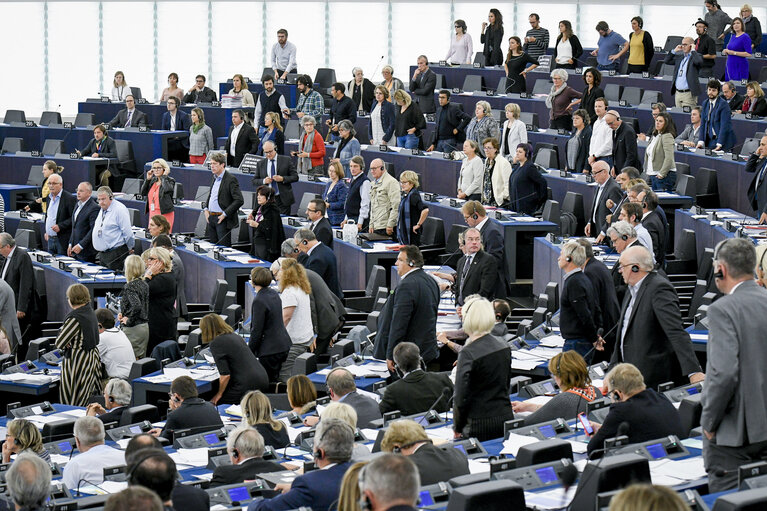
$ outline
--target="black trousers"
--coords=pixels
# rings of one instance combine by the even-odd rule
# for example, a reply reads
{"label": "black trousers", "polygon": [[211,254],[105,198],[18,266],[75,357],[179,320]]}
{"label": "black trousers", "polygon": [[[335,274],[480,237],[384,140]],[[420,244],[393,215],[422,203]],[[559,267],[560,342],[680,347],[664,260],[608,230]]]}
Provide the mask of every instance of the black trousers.
{"label": "black trousers", "polygon": [[108,251],[103,252],[99,252],[98,256],[99,262],[102,266],[106,267],[114,271],[122,272],[125,260],[129,254],[128,246],[124,244]]}
{"label": "black trousers", "polygon": [[275,354],[258,357],[261,364],[264,368],[268,376],[269,382],[277,382],[280,370],[288,355],[288,350],[286,352]]}

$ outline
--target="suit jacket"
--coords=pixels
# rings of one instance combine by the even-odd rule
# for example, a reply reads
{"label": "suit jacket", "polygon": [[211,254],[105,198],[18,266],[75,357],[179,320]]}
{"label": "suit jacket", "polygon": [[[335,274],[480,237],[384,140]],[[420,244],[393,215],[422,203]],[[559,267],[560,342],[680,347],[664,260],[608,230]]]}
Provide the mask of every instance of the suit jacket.
{"label": "suit jacket", "polygon": [[413,454],[407,457],[416,465],[419,472],[422,486],[430,485],[445,481],[458,476],[469,474],[468,458],[458,449],[449,445],[444,447],[435,446],[429,442],[420,446]]}
{"label": "suit jacket", "polygon": [[337,500],[340,490],[341,482],[346,471],[350,466],[351,462],[342,462],[324,470],[314,470],[296,478],[293,482],[289,491],[273,498],[254,502],[248,506],[248,511],[285,511],[307,506],[314,511],[327,511],[331,504]]}
{"label": "suit jacket", "polygon": [[497,278],[495,294],[495,298],[506,299],[509,278],[508,277],[505,254],[505,243],[503,231],[499,223],[493,219],[489,218],[482,226],[480,230],[484,251],[491,255],[495,258],[497,267]]}
{"label": "suit jacket", "polygon": [[759,218],[762,213],[767,213],[767,176],[763,177],[760,183],[756,183],[759,179],[759,174],[767,161],[765,158],[761,158],[755,154],[751,154],[746,164],[745,171],[750,173],[754,173],[754,177],[751,182],[748,189],[748,197],[752,207],[756,212],[756,218]]}
{"label": "suit jacket", "polygon": [[79,256],[84,260],[94,262],[96,253],[92,245],[92,232],[95,222],[100,210],[100,208],[94,200],[90,199],[81,207],[76,219],[74,216],[74,212],[77,208],[77,204],[74,206],[72,217],[72,229],[69,242],[69,245],[73,247],[79,244],[82,249]]}
{"label": "suit jacket", "polygon": [[26,249],[16,246],[9,263],[6,259],[3,264],[11,264],[5,275],[5,280],[10,286],[14,293],[16,307],[16,311],[24,312],[27,316],[35,314],[38,309],[38,303],[39,297],[36,290],[35,284],[34,273],[31,259]]}
{"label": "suit jacket", "polygon": [[235,154],[234,158],[230,153],[231,141],[231,134],[235,127],[231,128],[225,147],[227,158],[227,165],[233,167],[239,167],[245,154],[256,154],[258,149],[258,135],[252,126],[247,122],[243,122],[235,143]]}
{"label": "suit jacket", "polygon": [[[590,124],[582,130],[581,137],[581,141],[575,161],[575,168],[567,170],[578,173],[582,173],[586,169],[590,170],[590,166],[588,163],[589,150],[592,133],[592,128]],[[573,137],[577,136],[577,131],[574,129]]]}
{"label": "suit jacket", "polygon": [[189,511],[208,511],[210,507],[210,497],[207,492],[199,488],[193,486],[177,483],[171,494],[171,499],[174,509]]}
{"label": "suit jacket", "polygon": [[[70,192],[62,189],[55,222],[59,226],[59,231],[57,235],[64,249],[71,236],[72,230],[72,219],[73,213],[77,200]],[[46,203],[50,204],[51,196],[49,195],[43,199]],[[47,221],[47,212],[46,219]]]}
{"label": "suit jacket", "polygon": [[465,278],[463,278],[467,256],[461,257],[458,262],[454,291],[456,301],[456,305],[463,305],[466,297],[474,294],[478,294],[490,300],[494,299],[496,286],[497,272],[497,265],[495,259],[485,251],[480,249],[474,256]]}
{"label": "suit jacket", "polygon": [[418,76],[415,80],[411,80],[409,88],[413,96],[414,102],[418,104],[422,113],[435,113],[436,109],[434,99],[434,93],[436,85],[436,74],[429,68]]}
{"label": "suit jacket", "polygon": [[282,305],[280,295],[273,289],[265,286],[254,297],[251,310],[251,331],[249,343],[249,347],[257,357],[288,352],[293,343],[292,342],[282,320]]}
{"label": "suit jacket", "polygon": [[[181,110],[177,110],[176,115],[176,131],[184,131],[188,132],[192,125],[190,115],[185,112]],[[161,128],[163,130],[171,130],[171,117],[169,112],[165,112],[162,117]],[[187,143],[188,145],[188,139],[186,139]]]}
{"label": "suit jacket", "polygon": [[[599,306],[601,317],[601,326],[606,334],[618,321],[620,310],[615,287],[613,283],[610,271],[605,264],[595,258],[589,259],[584,267],[583,271],[591,282],[594,288]],[[604,337],[608,344],[605,350],[608,355],[611,353],[615,337],[615,329],[608,335]]]}
{"label": "suit jacket", "polygon": [[664,225],[660,216],[653,211],[648,213],[643,216],[641,223],[648,231],[653,243],[653,250],[656,262],[659,267],[663,267],[665,261],[667,233]]}
{"label": "suit jacket", "polygon": [[[687,81],[690,92],[693,97],[699,97],[701,93],[701,88],[699,80],[699,72],[703,62],[703,57],[693,49],[690,53],[690,57],[687,63]],[[674,64],[674,72],[672,76],[671,83],[672,87],[671,91],[672,95],[676,93],[675,77],[679,76],[679,69],[685,57],[684,53],[676,54],[669,52],[664,59],[664,64]]]}
{"label": "suit jacket", "polygon": [[[135,108],[131,118],[130,127],[148,126],[149,124],[147,116],[142,112]],[[111,127],[121,128],[125,127],[127,121],[128,115],[127,109],[121,109],[109,123]]]}
{"label": "suit jacket", "polygon": [[[756,116],[763,117],[767,114],[767,101],[764,97],[760,97],[755,100],[753,109],[749,110],[752,114]],[[747,113],[745,110],[741,113]]]}
{"label": "suit jacket", "polygon": [[307,277],[311,286],[311,297],[312,321],[315,332],[320,340],[328,339],[337,332],[342,325],[346,310],[344,305],[340,298],[333,293],[320,275],[310,269],[306,269]]}
{"label": "suit jacket", "polygon": [[[592,204],[592,212],[588,222],[591,226],[591,236],[597,236],[604,231],[605,234],[609,225],[606,219],[607,215],[611,213],[610,209],[606,205],[607,200],[610,199],[616,204],[621,201],[622,193],[620,186],[612,177],[609,177],[600,196],[598,190],[595,193],[594,201]],[[599,202],[597,204],[597,198],[599,198]],[[615,213],[613,216],[617,216]]]}
{"label": "suit jacket", "polygon": [[547,194],[547,183],[537,168],[530,159],[523,165],[516,165],[509,179],[509,191],[510,209],[517,212],[532,215],[543,205],[546,200]]}
{"label": "suit jacket", "polygon": [[[449,377],[449,373],[437,372],[427,372],[420,369],[409,373],[403,378],[392,383],[386,387],[382,400],[379,404],[379,408],[382,414],[398,410],[405,416],[412,415],[427,411],[442,394],[445,389],[449,389],[452,396],[453,384]],[[449,410],[449,398],[443,398],[434,407],[435,412],[443,412]]]}
{"label": "suit jacket", "polygon": [[124,411],[129,408],[126,406],[120,406],[96,417],[100,420],[105,424],[116,422],[118,426],[125,425],[121,423],[121,419]]}
{"label": "suit jacket", "polygon": [[185,292],[185,267],[182,260],[177,252],[174,250],[171,255],[172,259],[172,268],[171,272],[176,281],[177,294],[176,303],[176,317],[186,317],[188,312],[187,302]]}
{"label": "suit jacket", "polygon": [[633,128],[626,122],[622,122],[620,126],[613,132],[613,149],[612,153],[613,159],[613,165],[617,172],[628,166],[632,166],[640,169],[642,165],[638,157],[637,144],[637,136]]}
{"label": "suit jacket", "polygon": [[[285,206],[291,206],[295,201],[292,184],[299,180],[297,172],[291,157],[281,155],[277,155],[276,164],[276,170],[278,175],[283,177],[283,181],[277,183],[277,189],[279,193],[280,202]],[[270,165],[269,160],[264,159],[257,167],[252,183],[256,188],[264,184],[264,179],[269,176],[269,170],[266,165]]]}
{"label": "suit jacket", "polygon": [[283,467],[275,462],[264,460],[260,458],[250,458],[237,465],[223,465],[219,466],[214,469],[212,478],[210,483],[210,487],[241,483],[247,480],[252,480],[256,478],[256,474],[272,472],[283,471]]}
{"label": "suit jacket", "polygon": [[16,313],[17,309],[16,305],[17,301],[12,288],[7,282],[0,280],[0,320],[8,333],[11,350],[22,341],[22,334]]}
{"label": "suit jacket", "polygon": [[727,101],[730,109],[732,111],[736,110],[740,110],[744,101],[745,97],[741,94],[736,92],[734,96],[731,99]]}
{"label": "suit jacket", "polygon": [[[225,222],[227,228],[232,229],[239,224],[239,218],[238,214],[239,210],[243,205],[244,201],[237,178],[232,175],[228,171],[224,171],[218,194],[218,199],[219,205],[226,215]],[[207,204],[210,205],[210,196],[215,180],[215,176],[211,184],[211,190],[208,195]]]}
{"label": "suit jacket", "polygon": [[382,414],[376,401],[355,391],[353,391],[344,396],[342,402],[354,408],[357,414],[357,425],[361,428],[369,428],[374,427],[371,422],[382,418]]}
{"label": "suit jacket", "polygon": [[166,438],[170,438],[173,431],[183,429],[209,426],[213,429],[223,426],[220,415],[214,405],[198,397],[186,399],[181,403],[180,407],[173,411],[169,411],[166,423],[162,431],[161,435]]}
{"label": "suit jacket", "polygon": [[[640,285],[630,317],[626,317],[626,310],[631,299],[631,293],[627,291],[623,301],[619,323],[616,329],[616,344],[611,359],[611,366],[624,361],[634,364],[641,372],[648,388],[656,389],[659,384],[672,380],[678,385],[684,384],[690,374],[702,371],[693,350],[689,335],[683,328],[678,297],[674,288],[667,279],[652,271],[647,275]],[[628,322],[625,338],[621,337],[623,325]]]}
{"label": "suit jacket", "polygon": [[[620,308],[627,290],[627,287],[620,272],[619,271],[620,265],[619,261],[616,261],[611,270],[611,277],[616,291],[616,295],[618,302]],[[634,246],[643,246],[639,240],[636,240],[626,247],[627,248]]]}
{"label": "suit jacket", "polygon": [[311,230],[314,233],[318,240],[332,249],[333,245],[333,234],[332,227],[329,221],[326,217],[322,217],[317,223]]}
{"label": "suit jacket", "polygon": [[721,143],[721,149],[727,150],[731,148],[735,145],[736,139],[732,126],[730,106],[725,99],[722,97],[716,100],[715,106],[712,110],[710,101],[707,99],[702,102],[701,127],[699,141],[703,141],[706,147],[712,148]]}
{"label": "suit jacket", "polygon": [[738,286],[733,293],[716,300],[708,309],[709,339],[707,346],[706,382],[703,390],[701,424],[706,431],[716,433],[716,445],[735,447],[767,441],[767,395],[761,379],[762,370],[767,362],[767,352],[763,345],[764,332],[767,327],[767,291],[752,280],[747,280]]}
{"label": "suit jacket", "polygon": [[[175,187],[176,181],[168,175],[162,176],[159,189],[159,201],[160,209],[159,213],[155,212],[154,214],[166,214],[174,211],[174,201],[173,197],[175,192]],[[142,196],[147,197],[152,186],[157,182],[158,178],[154,176],[150,179],[144,180],[140,192]],[[147,200],[145,207],[145,212],[149,214],[149,201]]]}
{"label": "suit jacket", "polygon": [[438,357],[438,351],[436,339],[436,323],[440,292],[436,281],[421,268],[417,268],[401,280],[393,295],[392,314],[392,320],[389,332],[387,347],[384,358],[393,361],[393,351],[396,345],[405,341],[412,342],[419,346],[421,355],[426,364]]}
{"label": "suit jacket", "polygon": [[697,145],[699,138],[699,133],[701,126],[699,125],[697,129],[691,124],[687,124],[682,132],[675,138],[675,142],[679,143],[687,141],[688,142],[692,142]]}
{"label": "suit jacket", "polygon": [[[441,125],[444,124],[450,132],[450,138],[460,139],[466,137],[463,133],[471,120],[471,116],[463,111],[462,104],[449,102],[445,107],[439,106],[438,105],[435,118],[436,122],[434,133],[431,144],[435,145],[439,139],[439,133]],[[459,134],[452,134],[453,129],[458,130]]]}
{"label": "suit jacket", "polygon": [[198,104],[201,103],[211,103],[217,100],[217,96],[215,92],[210,87],[204,86],[202,90],[194,90],[185,94],[182,101],[187,104],[192,103]]}
{"label": "suit jacket", "polygon": [[343,293],[338,278],[337,260],[332,249],[323,243],[319,243],[314,249],[308,257],[304,266],[320,275],[327,284],[328,288],[339,298],[343,299]]}
{"label": "suit jacket", "polygon": [[102,139],[102,145],[100,150],[97,149],[97,143],[94,137],[91,139],[86,147],[80,151],[82,156],[89,157],[94,153],[98,153],[100,157],[109,158],[117,158],[117,150],[115,140],[111,137],[107,136]]}

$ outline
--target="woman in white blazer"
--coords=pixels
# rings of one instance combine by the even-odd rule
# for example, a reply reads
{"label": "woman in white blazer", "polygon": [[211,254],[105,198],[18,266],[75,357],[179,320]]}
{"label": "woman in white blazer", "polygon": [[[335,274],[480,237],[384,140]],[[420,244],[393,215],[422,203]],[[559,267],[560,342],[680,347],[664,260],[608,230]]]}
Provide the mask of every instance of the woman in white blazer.
{"label": "woman in white blazer", "polygon": [[520,120],[521,110],[518,104],[510,103],[505,106],[505,114],[507,119],[504,123],[500,135],[500,143],[501,147],[500,151],[500,155],[508,160],[512,160],[516,152],[516,148],[519,144],[528,142],[527,132],[525,123]]}
{"label": "woman in white blazer", "polygon": [[508,160],[499,156],[500,145],[497,139],[493,137],[488,137],[483,142],[483,147],[486,155],[484,167],[481,202],[484,205],[496,207],[501,207],[507,204],[509,200],[509,181],[512,171],[512,167]]}

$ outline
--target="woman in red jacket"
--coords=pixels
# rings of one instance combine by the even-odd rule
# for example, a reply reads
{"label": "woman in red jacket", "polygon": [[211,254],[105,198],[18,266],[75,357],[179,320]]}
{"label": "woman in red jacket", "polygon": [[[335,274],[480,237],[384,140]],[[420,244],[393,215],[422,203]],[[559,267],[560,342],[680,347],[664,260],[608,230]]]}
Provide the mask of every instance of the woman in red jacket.
{"label": "woman in red jacket", "polygon": [[315,176],[326,176],[325,171],[324,160],[326,152],[323,137],[315,129],[316,122],[314,117],[308,115],[301,118],[304,130],[304,134],[300,136],[298,151],[292,151],[290,155],[299,157],[297,167],[299,173],[303,173]]}

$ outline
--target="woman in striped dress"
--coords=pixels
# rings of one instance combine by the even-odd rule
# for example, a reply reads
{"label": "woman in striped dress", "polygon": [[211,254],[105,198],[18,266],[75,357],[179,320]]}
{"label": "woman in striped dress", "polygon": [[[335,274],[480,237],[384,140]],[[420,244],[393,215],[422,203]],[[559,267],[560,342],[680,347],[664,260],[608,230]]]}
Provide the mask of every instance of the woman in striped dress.
{"label": "woman in striped dress", "polygon": [[66,353],[61,366],[60,403],[78,406],[85,406],[90,396],[100,392],[99,380],[101,363],[97,347],[99,339],[98,322],[91,306],[91,297],[87,288],[81,284],[72,284],[66,291],[67,300],[72,310],[66,317],[56,340],[56,347]]}

